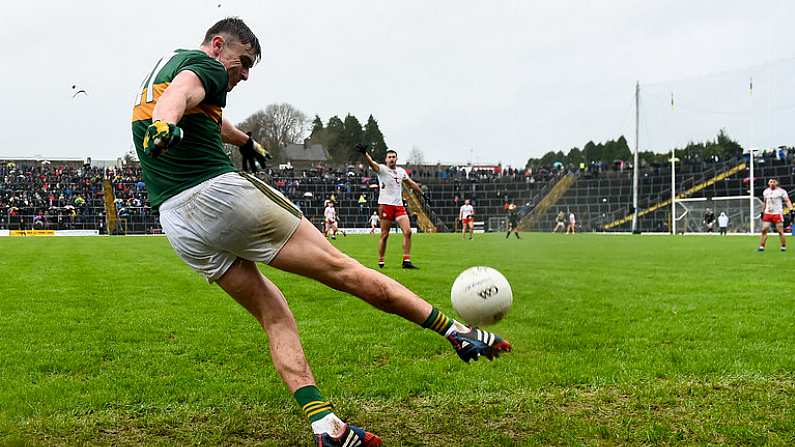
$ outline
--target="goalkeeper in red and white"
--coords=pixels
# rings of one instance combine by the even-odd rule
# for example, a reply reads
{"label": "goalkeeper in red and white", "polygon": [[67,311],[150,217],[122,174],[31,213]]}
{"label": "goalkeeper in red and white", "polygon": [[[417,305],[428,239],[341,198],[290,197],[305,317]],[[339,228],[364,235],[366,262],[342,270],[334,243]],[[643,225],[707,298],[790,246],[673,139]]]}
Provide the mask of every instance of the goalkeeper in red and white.
{"label": "goalkeeper in red and white", "polygon": [[780,238],[780,249],[782,252],[787,250],[783,226],[783,206],[785,202],[788,209],[792,209],[793,205],[786,191],[782,188],[778,187],[778,181],[772,177],[768,182],[768,187],[764,190],[763,195],[765,207],[761,217],[762,221],[762,232],[758,251],[764,251],[767,239],[767,234],[771,224],[774,224]]}

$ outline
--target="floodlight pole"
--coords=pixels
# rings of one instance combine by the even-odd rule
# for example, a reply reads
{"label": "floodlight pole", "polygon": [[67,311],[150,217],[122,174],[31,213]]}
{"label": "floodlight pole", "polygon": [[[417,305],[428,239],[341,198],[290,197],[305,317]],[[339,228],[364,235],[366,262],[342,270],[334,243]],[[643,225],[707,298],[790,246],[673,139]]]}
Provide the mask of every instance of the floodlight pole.
{"label": "floodlight pole", "polygon": [[676,195],[675,188],[675,150],[676,149],[672,148],[671,153],[671,227],[672,235],[676,235],[676,216],[675,199]]}
{"label": "floodlight pole", "polygon": [[638,224],[638,194],[639,172],[639,89],[639,80],[636,83],[635,95],[636,115],[635,142],[633,178],[633,209],[632,230],[633,234],[639,233]]}
{"label": "floodlight pole", "polygon": [[749,181],[750,185],[749,198],[749,203],[750,217],[749,222],[750,234],[754,234],[754,219],[755,221],[754,212],[755,212],[754,207],[754,157],[754,149],[750,147],[749,151],[750,167],[750,172]]}

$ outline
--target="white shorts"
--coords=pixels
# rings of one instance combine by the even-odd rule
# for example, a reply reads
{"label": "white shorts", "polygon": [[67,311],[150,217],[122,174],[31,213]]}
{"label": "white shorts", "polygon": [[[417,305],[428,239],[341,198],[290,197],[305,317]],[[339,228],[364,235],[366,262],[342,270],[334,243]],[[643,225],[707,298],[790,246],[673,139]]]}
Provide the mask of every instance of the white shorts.
{"label": "white shorts", "polygon": [[237,258],[266,263],[271,262],[298,227],[302,217],[301,212],[279,192],[260,180],[246,173],[233,172],[220,175],[171,197],[160,206],[160,221],[167,238],[178,255],[192,268],[212,282],[220,278]]}

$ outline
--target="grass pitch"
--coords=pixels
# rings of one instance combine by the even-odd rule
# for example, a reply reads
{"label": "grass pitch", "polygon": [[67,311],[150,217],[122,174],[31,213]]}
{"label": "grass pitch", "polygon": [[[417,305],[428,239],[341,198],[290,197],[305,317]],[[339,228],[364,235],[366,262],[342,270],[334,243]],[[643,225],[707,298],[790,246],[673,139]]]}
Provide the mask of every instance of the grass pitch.
{"label": "grass pitch", "polygon": [[[284,290],[298,321],[304,346],[323,393],[334,402],[340,416],[380,434],[388,445],[464,445],[635,444],[795,444],[795,305],[789,279],[793,253],[779,253],[774,240],[765,254],[755,253],[756,239],[741,237],[677,237],[525,234],[520,242],[495,233],[464,242],[454,235],[417,235],[412,256],[420,271],[400,270],[399,238],[391,238],[385,271],[452,315],[448,291],[457,273],[472,265],[489,265],[503,272],[513,284],[514,306],[507,319],[492,328],[513,342],[514,352],[493,362],[462,363],[440,336],[369,307],[358,300],[305,279],[263,267],[264,272]],[[216,286],[209,286],[176,257],[165,238],[0,238],[0,445],[309,445],[310,429],[271,365],[264,334],[252,318]],[[366,264],[375,266],[375,238],[353,235],[335,242],[337,246]]]}

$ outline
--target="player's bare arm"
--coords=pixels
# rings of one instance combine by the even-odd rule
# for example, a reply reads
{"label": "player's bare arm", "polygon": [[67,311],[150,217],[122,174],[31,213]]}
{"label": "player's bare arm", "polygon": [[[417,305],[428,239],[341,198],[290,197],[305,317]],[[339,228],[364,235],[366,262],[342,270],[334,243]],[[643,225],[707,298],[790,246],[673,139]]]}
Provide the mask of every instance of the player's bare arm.
{"label": "player's bare arm", "polygon": [[378,172],[380,171],[380,168],[378,164],[373,160],[371,156],[368,152],[364,152],[363,154],[366,161],[373,171]]}
{"label": "player's bare arm", "polygon": [[249,133],[244,132],[235,126],[228,120],[224,118],[221,124],[221,138],[224,143],[233,144],[239,148],[243,161],[243,170],[256,173],[258,168],[255,162],[259,162],[260,168],[265,167],[266,161],[271,157],[267,149],[254,140]]}
{"label": "player's bare arm", "polygon": [[224,118],[222,121],[221,132],[222,142],[234,145],[239,146],[246,144],[249,139],[249,135],[239,129],[235,126],[228,120]]}
{"label": "player's bare arm", "polygon": [[182,118],[186,110],[194,107],[200,104],[205,97],[205,89],[199,77],[193,71],[185,70],[176,75],[176,76],[166,89],[157,102],[152,114],[152,121],[162,121],[174,124],[178,123]]}

